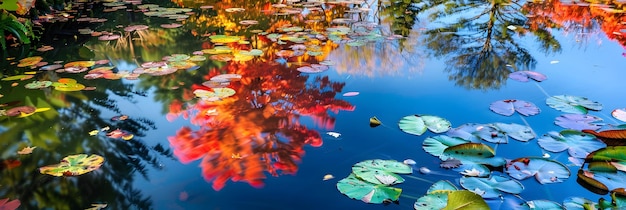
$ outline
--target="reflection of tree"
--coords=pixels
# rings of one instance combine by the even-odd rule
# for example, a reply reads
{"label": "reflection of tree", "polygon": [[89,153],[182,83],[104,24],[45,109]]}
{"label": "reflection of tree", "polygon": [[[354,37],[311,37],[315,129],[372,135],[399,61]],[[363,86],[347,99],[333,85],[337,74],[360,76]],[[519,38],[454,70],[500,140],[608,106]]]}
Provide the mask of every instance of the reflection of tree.
{"label": "reflection of tree", "polygon": [[[536,62],[530,53],[514,38],[515,34],[524,35],[528,32],[535,34],[542,50],[546,52],[555,52],[560,50],[560,45],[548,31],[544,28],[524,29],[526,18],[523,14],[519,12],[520,6],[517,1],[489,0],[491,1],[438,1],[434,3],[425,3],[425,8],[446,7],[442,13],[435,13],[430,16],[434,20],[441,20],[445,18],[459,17],[455,22],[447,23],[440,27],[426,31],[426,42],[429,48],[433,50],[434,55],[440,57],[444,56],[448,57],[446,70],[451,72],[450,79],[456,81],[458,85],[470,88],[483,89],[498,88],[501,84],[514,69],[526,69],[533,68]],[[475,13],[478,14],[473,16],[463,15]]]}
{"label": "reflection of tree", "polygon": [[[124,121],[110,121],[102,112],[112,112],[120,115],[124,110],[116,105],[118,101],[109,93],[114,93],[123,99],[130,100],[136,95],[131,86],[118,81],[91,80],[87,81],[77,78],[80,83],[100,87],[96,90],[83,92],[61,92],[48,88],[41,90],[32,90],[23,88],[24,84],[31,80],[20,82],[19,86],[0,89],[0,94],[4,95],[0,102],[21,101],[23,105],[53,108],[48,111],[37,113],[29,117],[21,118],[2,116],[0,120],[2,150],[3,158],[15,158],[18,149],[27,145],[37,147],[33,154],[21,156],[22,165],[17,168],[1,171],[0,185],[4,186],[0,191],[1,196],[21,199],[22,209],[84,209],[90,207],[92,203],[107,203],[110,208],[119,209],[129,209],[134,208],[149,209],[152,202],[133,186],[134,176],[137,172],[147,178],[146,166],[159,167],[158,155],[172,156],[170,152],[159,145],[152,147],[140,141],[145,132],[155,128],[152,121],[134,116]],[[76,177],[56,177],[40,174],[38,170],[40,166],[58,163],[63,157],[77,153],[96,154],[105,157],[105,162],[99,170]],[[135,134],[135,139],[128,141],[108,138],[104,134],[90,136],[89,131],[107,126],[113,129],[119,128]],[[48,72],[37,79],[55,81],[60,75]],[[67,73],[64,77],[71,77]]]}
{"label": "reflection of tree", "polygon": [[294,70],[268,62],[253,62],[245,64],[230,63],[226,68],[227,72],[242,74],[242,79],[238,82],[233,82],[230,87],[237,91],[237,95],[215,102],[200,101],[188,108],[187,112],[191,112],[191,122],[202,127],[195,131],[187,127],[180,129],[176,135],[169,138],[170,142],[174,148],[174,154],[178,156],[183,163],[202,158],[203,175],[208,180],[212,180],[214,189],[220,190],[228,180],[249,182],[252,186],[262,186],[265,170],[275,177],[280,173],[291,174],[297,171],[297,164],[304,153],[303,147],[307,145],[320,146],[322,142],[320,134],[299,123],[300,116],[311,116],[319,126],[329,129],[334,126],[334,118],[329,115],[328,111],[351,110],[355,108],[347,102],[335,99],[335,95],[343,88],[344,84],[329,81],[328,77],[317,77],[313,79]]}
{"label": "reflection of tree", "polygon": [[622,30],[626,28],[622,22],[626,21],[626,17],[619,11],[623,8],[623,4],[611,1],[607,1],[602,4],[591,5],[586,3],[566,3],[559,1],[547,0],[549,1],[533,2],[526,3],[523,8],[524,12],[529,14],[528,23],[532,27],[541,27],[562,28],[565,33],[573,34],[577,42],[583,43],[593,35],[602,32],[610,39],[614,39],[623,46],[626,46],[626,39],[623,34]]}

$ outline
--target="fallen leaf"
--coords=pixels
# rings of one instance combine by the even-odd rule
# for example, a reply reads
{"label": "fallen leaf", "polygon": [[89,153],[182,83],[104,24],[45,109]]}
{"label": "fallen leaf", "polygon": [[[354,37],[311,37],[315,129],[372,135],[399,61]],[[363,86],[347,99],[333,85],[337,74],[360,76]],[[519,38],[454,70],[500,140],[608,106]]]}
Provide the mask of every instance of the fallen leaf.
{"label": "fallen leaf", "polygon": [[99,130],[95,129],[97,130],[93,130],[89,132],[90,137],[91,136],[94,136],[98,134],[99,132]]}
{"label": "fallen leaf", "polygon": [[334,176],[330,174],[326,174],[325,176],[324,174],[323,181],[329,180],[334,178]]}
{"label": "fallen leaf", "polygon": [[103,209],[107,207],[107,204],[90,204],[93,206],[84,210],[98,210]]}
{"label": "fallen leaf", "polygon": [[31,154],[32,152],[36,147],[37,146],[33,147],[28,146],[26,147],[25,147],[16,153],[22,155]]}
{"label": "fallen leaf", "polygon": [[341,134],[336,132],[327,132],[326,134],[331,136],[335,138],[339,138],[337,137],[341,136]]}

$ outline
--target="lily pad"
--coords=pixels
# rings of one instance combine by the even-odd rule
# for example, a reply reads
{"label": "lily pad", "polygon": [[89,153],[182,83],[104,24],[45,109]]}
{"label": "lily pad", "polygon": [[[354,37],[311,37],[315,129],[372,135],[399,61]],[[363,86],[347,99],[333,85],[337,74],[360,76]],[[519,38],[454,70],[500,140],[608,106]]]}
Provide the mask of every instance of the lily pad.
{"label": "lily pad", "polygon": [[500,176],[492,176],[487,178],[473,177],[463,176],[460,180],[460,185],[464,188],[480,195],[484,198],[495,198],[500,196],[504,193],[518,194],[523,191],[524,187],[521,183],[515,180],[506,177]]}
{"label": "lily pad", "polygon": [[568,168],[563,164],[559,162],[552,160],[543,158],[535,157],[526,157],[512,160],[506,165],[505,170],[510,176],[516,179],[521,180],[534,176],[538,182],[542,184],[551,183],[557,183],[561,182],[566,179],[570,176],[570,172]]}
{"label": "lily pad", "polygon": [[511,99],[506,100],[496,101],[490,105],[490,110],[496,113],[506,116],[511,116],[516,111],[521,114],[525,116],[531,116],[540,113],[540,109],[533,103],[521,100]]}
{"label": "lily pad", "polygon": [[448,210],[469,209],[489,209],[489,207],[485,201],[481,196],[473,192],[465,190],[460,190],[449,193],[446,207],[441,210]]}
{"label": "lily pad", "polygon": [[468,143],[469,141],[456,137],[452,137],[444,135],[440,135],[433,137],[429,137],[424,140],[422,144],[422,148],[428,153],[434,156],[438,157],[442,160],[446,160],[450,157],[444,154],[445,149],[451,146],[460,145],[458,144]]}
{"label": "lily pad", "polygon": [[494,166],[499,166],[504,165],[506,161],[500,157],[495,157],[495,152],[492,148],[487,145],[479,143],[465,143],[446,148],[443,153],[444,155],[460,160],[464,165],[466,161]]}
{"label": "lily pad", "polygon": [[446,132],[450,129],[451,123],[448,121],[440,117],[429,115],[411,115],[402,118],[398,124],[401,130],[407,133],[415,135],[422,135],[426,130],[430,130],[431,132],[438,133]]}
{"label": "lily pad", "polygon": [[535,134],[530,127],[513,123],[509,124],[501,123],[494,123],[493,125],[498,128],[508,136],[516,140],[524,142],[525,142],[529,141],[537,136]]}
{"label": "lily pad", "polygon": [[602,109],[602,105],[598,102],[594,102],[584,97],[565,95],[558,95],[550,97],[546,100],[547,105],[553,108],[567,113],[582,114],[587,114],[589,109],[590,110],[598,111]]}
{"label": "lily pad", "polygon": [[564,114],[556,118],[555,124],[567,129],[580,130],[597,130],[602,127],[593,123],[593,122],[602,121],[602,119],[596,116],[591,115],[587,114]]}
{"label": "lily pad", "polygon": [[594,135],[595,136],[602,141],[609,146],[626,146],[626,129],[618,129],[616,130],[605,130],[598,132],[597,132],[593,130],[582,130],[582,132]]}
{"label": "lily pad", "polygon": [[606,147],[606,144],[599,140],[593,135],[573,130],[564,130],[558,133],[553,131],[546,134],[539,138],[538,141],[539,146],[548,151],[553,152],[561,152],[567,149],[570,156],[577,158],[585,158],[590,153],[599,149]]}
{"label": "lily pad", "polygon": [[524,209],[532,210],[537,209],[553,209],[551,210],[563,209],[563,205],[562,207],[560,204],[553,201],[545,200],[532,200],[524,203],[521,208]]}
{"label": "lily pad", "polygon": [[410,166],[394,160],[385,160],[376,159],[372,160],[367,160],[360,162],[356,164],[352,167],[352,173],[359,178],[365,181],[375,184],[379,184],[390,185],[404,182],[404,179],[396,174],[408,174],[412,173],[412,169]]}
{"label": "lily pad", "polygon": [[544,81],[544,80],[548,78],[543,74],[538,72],[532,71],[518,71],[511,73],[507,76],[511,79],[522,82],[528,82],[530,78],[538,82]]}
{"label": "lily pad", "polygon": [[104,158],[98,155],[93,155],[80,154],[76,155],[71,155],[66,157],[61,160],[61,163],[42,167],[40,169],[40,173],[45,174],[56,176],[75,176],[84,174],[90,172],[99,168],[104,162]]}
{"label": "lily pad", "polygon": [[343,194],[353,199],[357,199],[362,201],[366,203],[373,203],[378,204],[391,201],[397,201],[402,191],[402,189],[379,184],[374,184],[360,179],[356,176],[354,174],[350,174],[349,176],[341,180],[337,184],[337,189]]}
{"label": "lily pad", "polygon": [[612,114],[613,117],[623,122],[626,122],[626,108],[621,108],[623,109],[617,109],[613,110],[611,114]]}

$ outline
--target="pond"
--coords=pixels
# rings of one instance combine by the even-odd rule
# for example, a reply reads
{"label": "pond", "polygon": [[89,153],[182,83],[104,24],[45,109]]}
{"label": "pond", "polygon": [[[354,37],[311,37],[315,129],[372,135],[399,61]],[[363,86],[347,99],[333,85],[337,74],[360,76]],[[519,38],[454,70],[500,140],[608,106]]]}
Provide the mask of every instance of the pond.
{"label": "pond", "polygon": [[71,1],[36,14],[32,44],[11,44],[3,54],[0,88],[0,200],[0,208],[15,209],[469,209],[626,209],[626,93],[624,64],[626,51],[624,4],[620,1],[421,1],[303,1],[185,0],[171,1]]}

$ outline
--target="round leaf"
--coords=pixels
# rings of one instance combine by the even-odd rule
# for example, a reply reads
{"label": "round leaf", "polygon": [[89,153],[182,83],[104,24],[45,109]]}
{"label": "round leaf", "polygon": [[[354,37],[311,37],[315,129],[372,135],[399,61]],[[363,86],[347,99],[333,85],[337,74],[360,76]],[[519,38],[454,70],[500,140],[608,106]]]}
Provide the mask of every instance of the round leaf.
{"label": "round leaf", "polygon": [[570,176],[570,172],[568,168],[563,164],[553,160],[535,157],[529,157],[525,158],[520,158],[512,160],[508,163],[507,163],[505,171],[512,177],[519,180],[523,180],[534,175],[538,182],[542,184],[551,183],[557,183],[562,181]]}
{"label": "round leaf", "polygon": [[427,128],[422,118],[421,118],[417,115],[411,115],[409,116],[403,117],[399,122],[399,128],[403,131],[410,134],[417,135],[422,135],[427,129]]}
{"label": "round leaf", "polygon": [[350,174],[349,176],[341,180],[337,184],[337,189],[343,194],[353,199],[357,199],[367,203],[375,203],[379,204],[388,201],[397,201],[402,191],[401,189],[387,186],[385,185],[378,185],[367,182],[357,178],[354,174]]}
{"label": "round leaf", "polygon": [[[510,179],[506,177],[500,176],[494,176],[486,178],[474,177],[469,177],[465,176],[460,178],[460,182],[461,186],[466,189],[474,192],[480,195],[484,198],[493,198],[501,196],[502,192],[514,194],[518,194],[522,192],[524,188],[522,184],[515,180]],[[481,194],[476,192],[481,192]]]}
{"label": "round leaf", "polygon": [[104,158],[98,155],[93,155],[80,154],[76,155],[71,155],[66,157],[62,159],[61,163],[42,167],[40,169],[41,174],[47,174],[55,176],[75,176],[84,174],[90,172],[99,168],[104,162]]}
{"label": "round leaf", "polygon": [[554,132],[554,131],[544,135],[538,139],[538,143],[542,148],[551,152],[559,152],[563,151],[567,149],[570,156],[577,158],[585,158],[589,153],[605,147],[607,146],[603,142],[598,140],[595,136],[585,133],[579,131],[569,130],[565,130],[558,133]]}
{"label": "round leaf", "polygon": [[588,99],[583,97],[564,95],[558,95],[550,97],[546,100],[547,105],[557,110],[569,113],[580,114],[587,114],[588,110],[593,110],[598,111],[602,109],[602,105],[600,103],[591,101]]}

